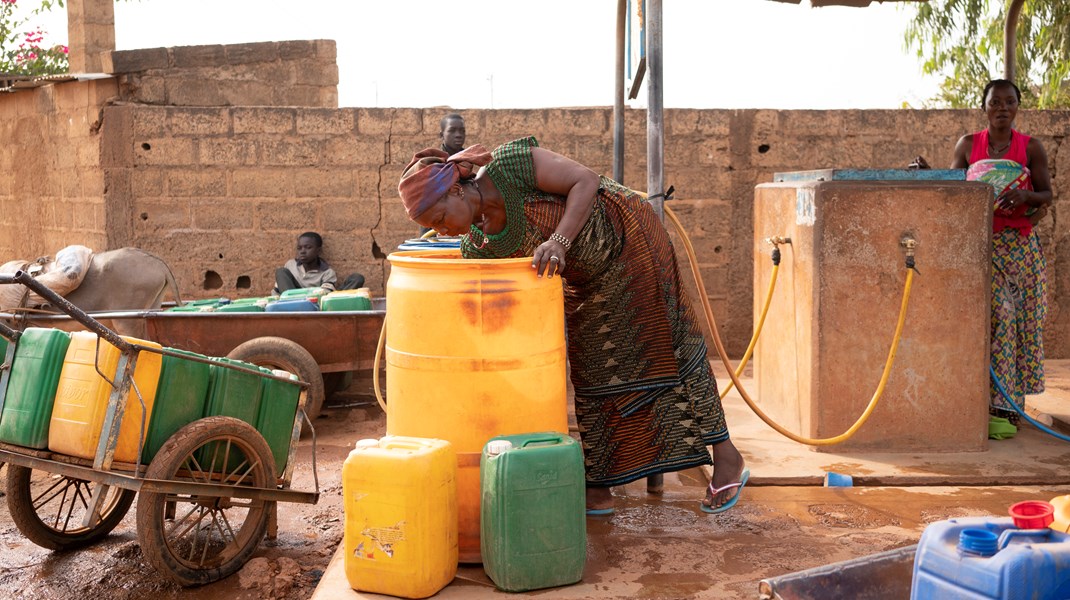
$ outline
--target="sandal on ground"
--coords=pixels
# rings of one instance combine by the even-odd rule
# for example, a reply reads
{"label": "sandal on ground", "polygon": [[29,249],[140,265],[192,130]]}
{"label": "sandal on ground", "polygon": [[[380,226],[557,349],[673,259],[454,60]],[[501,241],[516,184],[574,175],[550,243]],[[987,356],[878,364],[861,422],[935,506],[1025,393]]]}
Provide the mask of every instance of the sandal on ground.
{"label": "sandal on ground", "polygon": [[736,492],[728,501],[721,505],[716,507],[707,506],[703,501],[700,501],[700,507],[703,512],[714,514],[725,512],[733,507],[738,501],[742,493],[744,487],[748,481],[750,473],[749,468],[744,468],[740,476],[740,480],[718,488],[714,488],[712,482],[708,485],[711,501],[721,492],[733,488],[738,488]]}

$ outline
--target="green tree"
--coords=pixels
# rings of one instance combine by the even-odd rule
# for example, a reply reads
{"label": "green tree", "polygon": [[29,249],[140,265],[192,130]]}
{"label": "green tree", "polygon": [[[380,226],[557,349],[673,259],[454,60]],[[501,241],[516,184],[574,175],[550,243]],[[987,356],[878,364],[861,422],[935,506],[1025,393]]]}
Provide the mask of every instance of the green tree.
{"label": "green tree", "polygon": [[39,28],[29,28],[28,25],[33,16],[50,10],[55,6],[64,7],[64,0],[35,0],[41,4],[35,6],[28,17],[19,18],[17,0],[0,0],[0,74],[5,75],[34,76],[65,73],[69,70],[68,47],[61,45],[50,45],[45,42],[45,32]]}
{"label": "green tree", "polygon": [[[906,46],[915,51],[922,62],[922,71],[927,74],[943,75],[940,92],[930,101],[933,105],[957,108],[979,107],[982,101],[980,95],[984,85],[990,79],[1003,77],[1003,35],[1006,12],[1011,0],[929,0],[903,8],[917,13],[905,34]],[[1070,0],[1025,0],[1017,26],[1016,81],[1023,94],[1023,106],[1033,108],[1070,108]]]}

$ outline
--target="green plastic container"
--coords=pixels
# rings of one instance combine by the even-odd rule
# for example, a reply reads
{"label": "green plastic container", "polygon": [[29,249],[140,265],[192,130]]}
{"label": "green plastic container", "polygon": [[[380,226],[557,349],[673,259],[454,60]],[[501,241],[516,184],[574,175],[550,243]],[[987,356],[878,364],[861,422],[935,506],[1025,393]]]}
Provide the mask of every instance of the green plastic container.
{"label": "green plastic container", "polygon": [[[205,416],[227,416],[237,418],[256,428],[260,409],[262,377],[257,374],[248,373],[213,364],[211,364],[211,382],[205,408]],[[226,358],[213,358],[215,362],[238,365],[258,371],[260,367],[250,363]],[[211,460],[207,445],[198,459],[205,463]],[[237,460],[230,460],[227,469],[233,469],[238,465]]]}
{"label": "green plastic container", "polygon": [[0,415],[0,441],[11,444],[38,449],[45,449],[48,444],[48,433],[52,410],[66,352],[71,340],[68,333],[54,329],[29,327],[24,331],[16,344],[11,372],[6,392],[2,415]]}
{"label": "green plastic container", "polygon": [[565,434],[550,432],[495,437],[486,444],[481,457],[481,514],[480,545],[484,570],[499,589],[510,592],[519,592],[571,584],[581,580],[586,556],[585,480],[582,454],[579,443]]}
{"label": "green plastic container", "polygon": [[312,287],[310,288],[299,288],[287,290],[280,293],[279,298],[283,299],[304,298],[312,296],[322,296],[329,292],[323,288],[317,287]]}
{"label": "green plastic container", "polygon": [[333,293],[322,297],[319,302],[321,311],[362,311],[371,309],[371,302],[368,297],[354,294],[341,294]]}
{"label": "green plastic container", "polygon": [[230,303],[218,306],[214,310],[214,312],[221,312],[225,313],[238,312],[263,312],[264,308],[254,303]]}
{"label": "green plastic container", "polygon": [[[264,377],[262,384],[261,403],[256,428],[264,437],[272,451],[277,471],[276,475],[280,476],[286,466],[301,389],[298,385]],[[290,378],[296,380],[297,376],[285,371],[265,369],[261,369],[267,373]]]}
{"label": "green plastic container", "polygon": [[[201,418],[205,412],[205,406],[211,379],[211,368],[208,364],[167,355],[163,355],[156,397],[150,421],[148,425],[142,459],[143,463],[149,463],[167,440],[182,427]],[[186,356],[208,358],[199,354],[171,348],[166,349]]]}
{"label": "green plastic container", "polygon": [[[255,427],[257,423],[260,408],[261,384],[262,378],[258,375],[211,364],[211,381],[205,407],[205,416],[228,416],[237,418]],[[225,358],[214,358],[214,362],[236,365],[259,371],[260,367],[251,363]]]}

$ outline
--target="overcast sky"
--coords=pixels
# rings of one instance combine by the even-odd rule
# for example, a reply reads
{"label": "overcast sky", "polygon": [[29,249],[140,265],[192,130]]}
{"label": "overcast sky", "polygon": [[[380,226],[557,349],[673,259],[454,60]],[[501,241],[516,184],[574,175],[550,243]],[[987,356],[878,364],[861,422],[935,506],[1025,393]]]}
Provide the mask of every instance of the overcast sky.
{"label": "overcast sky", "polygon": [[[115,4],[117,49],[321,38],[337,41],[340,106],[492,108],[529,108],[555,106],[607,106],[613,104],[616,0],[469,0],[465,2],[338,0],[130,0]],[[903,32],[911,11],[886,2],[866,8],[814,8],[765,0],[663,0],[665,107],[720,108],[900,108],[905,102],[917,107],[936,91],[935,81],[921,76],[918,60],[903,49]],[[66,15],[62,10],[43,21],[51,41],[66,42]],[[631,106],[645,106],[645,87]]]}

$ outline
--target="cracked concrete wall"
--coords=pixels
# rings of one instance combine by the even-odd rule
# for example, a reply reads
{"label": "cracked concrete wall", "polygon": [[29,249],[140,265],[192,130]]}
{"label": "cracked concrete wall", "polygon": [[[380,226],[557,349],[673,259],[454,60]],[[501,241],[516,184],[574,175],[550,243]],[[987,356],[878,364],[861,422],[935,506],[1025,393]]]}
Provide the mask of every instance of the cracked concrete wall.
{"label": "cracked concrete wall", "polygon": [[[389,269],[385,256],[419,230],[406,217],[395,190],[400,172],[417,149],[438,144],[439,120],[450,108],[330,108],[330,97],[300,106],[255,106],[259,103],[305,102],[297,98],[261,97],[253,87],[247,100],[186,90],[181,98],[168,91],[168,72],[189,87],[197,83],[192,73],[211,75],[213,61],[225,60],[209,89],[227,90],[227,75],[285,77],[293,66],[319,61],[333,66],[333,45],[270,46],[261,56],[271,59],[253,68],[259,48],[200,50],[157,49],[118,58],[128,71],[116,80],[64,83],[0,96],[0,136],[13,142],[0,147],[0,170],[15,176],[0,178],[0,247],[5,260],[51,254],[64,245],[78,243],[101,249],[135,245],[162,255],[173,267],[185,298],[261,296],[271,289],[274,269],[291,256],[296,235],[308,229],[325,235],[325,255],[341,275],[361,271],[371,288],[381,294]],[[985,125],[981,111],[837,110],[833,111],[715,110],[666,110],[666,181],[678,190],[672,206],[683,221],[698,253],[702,276],[730,353],[741,355],[751,334],[753,200],[756,184],[771,181],[774,172],[828,168],[897,168],[921,153],[935,166],[949,163],[956,137]],[[526,110],[464,110],[469,142],[493,146],[518,137],[535,134],[543,145],[605,174],[612,173],[612,109],[599,107]],[[1060,175],[1070,173],[1070,153],[1061,147],[1070,131],[1070,112],[1021,112],[1017,124],[1022,131],[1037,135],[1048,151],[1056,194],[1055,208],[1039,229],[1048,261],[1051,303],[1045,339],[1049,357],[1070,357],[1070,237],[1061,221],[1069,200],[1059,197]],[[645,112],[631,109],[625,115],[625,184],[645,187]],[[168,62],[185,52],[187,64],[191,71]],[[148,86],[143,73],[164,79]]]}

